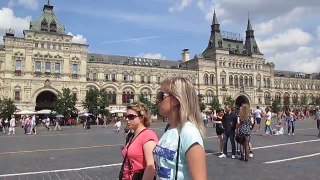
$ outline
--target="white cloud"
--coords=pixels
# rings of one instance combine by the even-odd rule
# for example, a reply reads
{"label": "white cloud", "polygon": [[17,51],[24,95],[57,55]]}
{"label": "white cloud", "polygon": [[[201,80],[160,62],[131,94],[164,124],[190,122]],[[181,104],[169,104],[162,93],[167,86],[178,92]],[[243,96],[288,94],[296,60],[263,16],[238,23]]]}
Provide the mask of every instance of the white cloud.
{"label": "white cloud", "polygon": [[268,39],[263,40],[257,39],[257,42],[260,48],[263,53],[274,53],[281,50],[285,50],[289,49],[293,47],[305,45],[311,41],[312,37],[309,33],[305,32],[298,28],[293,28],[295,29],[290,29],[285,32],[277,34]]}
{"label": "white cloud", "polygon": [[318,26],[316,30],[317,36],[317,37],[320,41],[320,26]]}
{"label": "white cloud", "polygon": [[75,35],[74,35],[70,32],[69,32],[66,34],[73,36],[72,42],[75,43],[83,44],[87,44],[87,40],[84,36],[79,34]]}
{"label": "white cloud", "polygon": [[256,26],[255,30],[257,35],[262,35],[267,34],[272,32],[276,29],[280,29],[285,28],[298,22],[302,20],[302,17],[305,17],[308,13],[308,9],[300,7],[296,7],[298,8],[295,8],[287,14],[283,15],[285,16],[280,16],[276,18],[270,20],[266,22],[263,22],[257,25]]}
{"label": "white cloud", "polygon": [[183,10],[191,4],[193,0],[178,0],[179,2],[174,5],[170,7],[169,6],[169,11],[172,12],[181,11]]}
{"label": "white cloud", "polygon": [[159,53],[154,53],[156,54],[150,53],[142,53],[136,56],[139,57],[145,58],[156,59],[166,59],[166,57]]}
{"label": "white cloud", "polygon": [[[12,29],[14,30],[16,35],[22,35],[23,30],[24,30],[28,29],[30,21],[31,21],[31,16],[23,17],[25,18],[17,17],[16,17],[13,10],[9,8],[3,8],[1,9],[0,10],[0,34],[1,36],[5,34],[6,30],[11,28]],[[2,43],[2,37],[0,37],[1,38],[1,42],[0,43]]]}
{"label": "white cloud", "polygon": [[38,8],[39,4],[39,0],[9,0],[8,5],[8,7],[21,6],[23,6],[27,8],[32,9],[34,10]]}
{"label": "white cloud", "polygon": [[267,59],[269,59],[276,63],[276,69],[284,70],[288,70],[300,72],[311,73],[316,73],[320,71],[320,52],[314,47],[299,47],[299,48],[291,52],[286,52],[274,54],[276,55]]}

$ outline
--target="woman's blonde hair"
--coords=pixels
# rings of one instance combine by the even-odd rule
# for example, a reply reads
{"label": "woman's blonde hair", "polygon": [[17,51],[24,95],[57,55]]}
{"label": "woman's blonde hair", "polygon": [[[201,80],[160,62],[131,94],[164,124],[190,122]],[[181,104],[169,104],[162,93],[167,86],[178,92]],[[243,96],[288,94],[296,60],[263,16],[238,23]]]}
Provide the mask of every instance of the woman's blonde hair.
{"label": "woman's blonde hair", "polygon": [[248,104],[242,104],[240,111],[239,115],[240,113],[240,121],[247,120],[249,116],[250,110],[250,108]]}
{"label": "woman's blonde hair", "polygon": [[143,118],[143,124],[145,127],[149,127],[151,123],[151,114],[149,109],[144,103],[138,102],[134,102],[132,103],[127,106],[127,110],[129,110],[129,109],[134,111],[137,112],[138,116]]}
{"label": "woman's blonde hair", "polygon": [[183,77],[171,77],[173,78],[168,78],[163,80],[161,83],[161,87],[165,89],[170,95],[175,97],[179,102],[179,114],[180,120],[178,129],[179,128],[181,131],[181,127],[188,121],[189,121],[195,125],[198,128],[203,138],[205,134],[205,129],[202,121],[199,103],[197,94],[195,88],[191,82],[185,78]]}

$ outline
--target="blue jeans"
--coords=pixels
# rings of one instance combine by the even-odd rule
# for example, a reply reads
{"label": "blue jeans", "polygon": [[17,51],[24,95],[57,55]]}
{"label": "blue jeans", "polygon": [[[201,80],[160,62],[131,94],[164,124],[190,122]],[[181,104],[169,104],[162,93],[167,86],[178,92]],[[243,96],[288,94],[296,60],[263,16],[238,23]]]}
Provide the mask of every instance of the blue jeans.
{"label": "blue jeans", "polygon": [[288,121],[288,135],[290,133],[290,129],[292,129],[292,133],[294,133],[295,127],[295,121]]}
{"label": "blue jeans", "polygon": [[265,125],[265,132],[266,134],[268,129],[270,133],[271,136],[272,134],[272,130],[271,125]]}
{"label": "blue jeans", "polygon": [[228,139],[230,138],[231,143],[232,147],[232,155],[235,155],[236,153],[235,137],[235,130],[231,130],[229,133],[228,131],[224,133],[224,138],[223,140],[224,142],[223,152],[226,156],[227,154],[227,147]]}

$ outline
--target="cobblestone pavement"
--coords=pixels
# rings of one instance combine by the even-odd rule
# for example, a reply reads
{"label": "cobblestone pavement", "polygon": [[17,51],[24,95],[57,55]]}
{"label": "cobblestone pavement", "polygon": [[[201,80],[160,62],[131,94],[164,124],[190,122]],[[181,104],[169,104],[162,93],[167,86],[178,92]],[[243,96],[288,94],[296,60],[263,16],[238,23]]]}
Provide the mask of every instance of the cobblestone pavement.
{"label": "cobblestone pavement", "polygon": [[[120,149],[124,140],[124,133],[114,133],[113,126],[103,127],[92,126],[90,130],[85,130],[79,127],[63,127],[62,131],[57,131],[45,132],[44,127],[38,127],[38,135],[23,135],[21,128],[17,128],[17,135],[10,135],[0,134],[0,180],[55,180],[110,179],[115,180],[118,174],[122,160],[120,153]],[[296,132],[294,136],[283,135],[279,136],[263,136],[262,132],[254,134],[251,139],[254,146],[254,157],[247,162],[229,158],[221,159],[217,158],[217,153],[219,145],[214,128],[208,126],[205,144],[207,155],[207,163],[208,179],[283,179],[319,179],[320,155],[320,138],[317,137],[317,132],[314,121],[310,119],[297,122],[296,128]],[[160,123],[156,123],[152,125],[160,137],[163,132],[166,124]]]}

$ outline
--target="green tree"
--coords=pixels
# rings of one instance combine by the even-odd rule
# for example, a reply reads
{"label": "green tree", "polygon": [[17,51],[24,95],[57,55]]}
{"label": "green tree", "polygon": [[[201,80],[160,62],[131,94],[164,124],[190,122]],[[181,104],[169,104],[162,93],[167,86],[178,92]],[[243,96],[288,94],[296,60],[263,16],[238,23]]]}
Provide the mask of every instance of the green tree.
{"label": "green tree", "polygon": [[272,108],[271,106],[273,112],[275,113],[279,113],[277,112],[281,111],[281,103],[279,99],[276,99],[272,101],[272,106],[271,104]]}
{"label": "green tree", "polygon": [[206,106],[203,102],[204,98],[205,97],[201,94],[198,94],[198,100],[200,108],[201,111],[205,110]]}
{"label": "green tree", "polygon": [[99,113],[98,112],[98,106],[99,92],[98,90],[94,88],[90,88],[87,92],[86,95],[85,100],[82,101],[83,105],[84,108],[88,110],[88,112],[95,114]]}
{"label": "green tree", "polygon": [[105,116],[107,116],[109,114],[109,110],[107,109],[109,106],[108,96],[107,92],[103,89],[104,90],[100,90],[98,98],[98,108],[97,112],[102,115]]}
{"label": "green tree", "polygon": [[0,106],[1,116],[6,119],[7,117],[7,119],[11,119],[11,117],[16,110],[17,109],[14,103],[15,102],[10,99],[10,98],[8,99],[6,98],[2,100],[0,98]]}
{"label": "green tree", "polygon": [[75,107],[77,99],[77,97],[73,94],[69,88],[63,88],[62,91],[63,92],[59,94],[55,105],[55,109],[54,110],[59,114],[65,115],[63,116],[65,117],[73,117],[77,114],[77,110]]}
{"label": "green tree", "polygon": [[286,109],[287,111],[290,107],[290,97],[289,96],[285,96],[284,99],[283,103],[285,111]]}
{"label": "green tree", "polygon": [[109,113],[108,109],[109,104],[107,92],[104,90],[99,90],[92,88],[91,88],[87,91],[85,99],[82,103],[83,103],[83,107],[89,111],[87,112],[89,112],[95,115],[101,114],[102,115],[108,115]]}
{"label": "green tree", "polygon": [[157,115],[159,118],[160,114],[159,111],[159,107],[157,103],[154,103],[150,101],[150,100],[146,98],[141,94],[139,97],[139,100],[138,101],[143,103],[147,105],[150,110],[152,114],[153,115]]}
{"label": "green tree", "polygon": [[231,96],[227,96],[224,100],[224,105],[229,105],[234,106],[235,102],[235,101]]}
{"label": "green tree", "polygon": [[308,100],[307,96],[304,95],[300,97],[301,106],[302,105],[304,106],[307,105]]}
{"label": "green tree", "polygon": [[218,96],[214,96],[212,101],[211,102],[211,106],[213,110],[220,109],[221,108],[221,104],[220,104]]}

